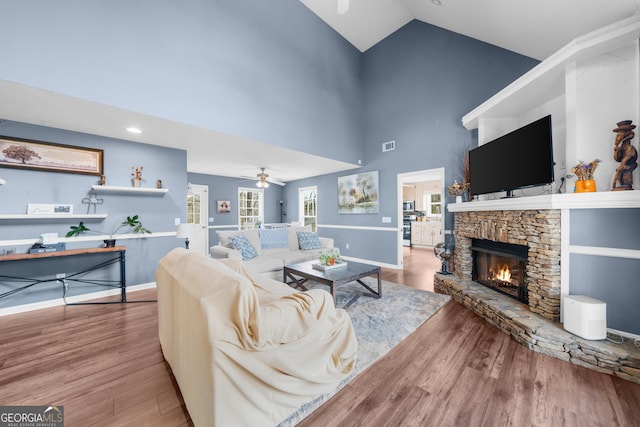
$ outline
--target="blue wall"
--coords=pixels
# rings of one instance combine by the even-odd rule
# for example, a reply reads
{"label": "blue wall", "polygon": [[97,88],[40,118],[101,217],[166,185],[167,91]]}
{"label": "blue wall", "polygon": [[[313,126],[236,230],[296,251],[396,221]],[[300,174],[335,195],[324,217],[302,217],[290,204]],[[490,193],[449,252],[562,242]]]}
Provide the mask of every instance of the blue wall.
{"label": "blue wall", "polygon": [[[333,238],[347,256],[397,265],[397,233],[383,230],[397,225],[396,175],[403,172],[445,167],[448,182],[458,175],[461,154],[476,141],[473,134],[461,127],[460,118],[478,104],[535,65],[537,61],[419,22],[412,22],[362,55],[298,1],[225,0],[178,3],[167,0],[142,4],[122,1],[98,2],[62,0],[54,3],[44,2],[35,9],[22,1],[5,4],[0,35],[6,42],[0,69],[0,78],[261,141],[353,163],[364,159],[362,171],[379,170],[380,183],[380,215],[338,215],[337,210],[337,177],[347,173],[327,175],[291,183],[283,188],[272,186],[266,193],[266,222],[279,222],[279,200],[283,200],[290,221],[297,220],[297,188],[304,186],[319,186],[319,216],[320,234]],[[147,179],[161,179],[171,190],[167,198],[134,200],[126,196],[109,196],[106,223],[137,207],[151,230],[172,231],[174,217],[185,218],[186,182],[210,185],[210,216],[216,217],[215,227],[237,222],[237,213],[216,215],[214,205],[217,199],[237,200],[237,179],[187,174],[185,152],[129,142],[5,122],[1,134],[105,149],[107,183],[126,186],[131,165],[144,164]],[[65,203],[79,204],[96,178],[85,176],[2,169],[3,177],[10,183],[0,189],[4,213],[20,213],[29,201]],[[167,243],[153,247],[150,255],[141,248],[140,273],[130,280],[131,285],[151,280],[159,254],[179,244],[172,238],[156,238]],[[3,240],[33,237],[48,231],[65,232],[69,224],[2,226]],[[397,151],[381,154],[381,142],[396,139]],[[382,216],[392,217],[392,224],[382,224]],[[35,183],[43,183],[42,191],[32,189]],[[24,22],[29,22],[30,31],[24,31]]]}
{"label": "blue wall", "polygon": [[[98,148],[104,150],[104,172],[107,178],[107,185],[131,187],[131,166],[144,166],[142,187],[155,187],[157,179],[161,179],[165,188],[170,189],[166,195],[148,197],[133,195],[102,194],[97,196],[104,201],[97,208],[96,213],[109,215],[103,220],[90,220],[85,223],[87,227],[97,232],[81,235],[94,240],[66,243],[68,249],[103,246],[102,240],[98,238],[99,234],[110,234],[114,227],[128,216],[138,214],[144,226],[156,234],[175,231],[174,218],[180,218],[182,222],[186,221],[186,196],[187,180],[185,151],[19,123],[4,121],[0,123],[0,135],[92,148]],[[98,183],[99,177],[95,176],[9,168],[0,168],[0,175],[8,182],[0,188],[0,214],[25,214],[29,203],[55,203],[74,204],[74,214],[87,214],[87,205],[82,203],[82,199],[87,197],[93,185]],[[127,283],[131,285],[153,282],[157,261],[171,249],[182,244],[174,237],[157,237],[152,235],[145,238],[121,240],[116,243],[127,247],[126,259]],[[26,253],[31,244],[15,244],[10,242],[39,239],[41,233],[58,233],[59,237],[64,237],[71,225],[76,225],[80,220],[0,220],[0,249],[14,249],[19,253]],[[0,308],[16,305],[59,298],[61,294],[61,287],[52,285],[39,285],[27,292],[22,292],[0,300]],[[23,277],[43,274],[35,264],[18,264],[18,270],[9,263],[0,263],[0,275],[13,275],[19,271]],[[74,287],[73,294],[106,290],[96,286]],[[0,279],[0,294],[16,287],[3,285]],[[67,263],[66,259],[57,264],[64,273]]]}
{"label": "blue wall", "polygon": [[[219,229],[230,230],[238,227],[239,223],[238,218],[238,188],[255,188],[255,181],[236,178],[225,177],[202,174],[188,173],[188,183],[208,186],[209,204],[209,217],[214,218],[214,222],[210,223],[209,238],[210,245],[214,245],[218,243],[218,239],[215,231]],[[264,190],[264,219],[265,223],[269,223],[290,222],[286,215],[281,222],[280,215],[280,200],[284,202],[283,195],[283,187],[273,184]],[[230,213],[217,213],[217,200],[226,200],[231,201]],[[283,203],[285,210],[286,211],[287,206]]]}
{"label": "blue wall", "polygon": [[[375,230],[332,228],[320,228],[319,234],[334,238],[343,255],[395,265],[400,263],[397,257],[397,233],[383,230],[397,225],[397,175],[401,173],[445,167],[445,186],[461,178],[461,165],[464,152],[477,144],[477,134],[462,127],[460,118],[537,64],[536,60],[418,21],[414,20],[363,54],[364,68],[363,77],[365,153],[363,171],[378,170],[380,183],[380,213],[376,215],[338,215],[337,210],[337,177],[355,172],[335,174],[291,183],[285,188],[285,199],[297,201],[297,188],[312,185],[318,185],[319,224],[330,225],[375,227]],[[382,142],[396,140],[396,151],[382,153]],[[452,217],[448,212],[445,216],[447,229],[453,229]],[[382,223],[382,217],[392,217],[392,223]]]}
{"label": "blue wall", "polygon": [[135,1],[56,0],[51,2],[3,2],[0,38],[5,41],[0,66],[0,79],[16,82],[270,144],[299,150],[355,164],[362,158],[362,55],[298,0],[193,0],[182,2],[173,0]]}

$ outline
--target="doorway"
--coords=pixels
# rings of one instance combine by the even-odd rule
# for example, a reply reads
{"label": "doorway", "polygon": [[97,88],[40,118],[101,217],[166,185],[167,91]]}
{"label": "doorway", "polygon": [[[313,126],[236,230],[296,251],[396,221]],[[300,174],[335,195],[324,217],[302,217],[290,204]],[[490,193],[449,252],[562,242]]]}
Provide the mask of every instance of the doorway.
{"label": "doorway", "polygon": [[403,266],[404,248],[433,248],[437,243],[444,241],[445,177],[445,168],[440,168],[401,173],[397,175],[398,244],[397,258],[399,266]]}
{"label": "doorway", "polygon": [[208,186],[204,185],[188,184],[187,201],[187,223],[194,224],[194,236],[190,239],[190,250],[201,254],[208,255],[209,241],[208,218],[209,209],[208,192]]}

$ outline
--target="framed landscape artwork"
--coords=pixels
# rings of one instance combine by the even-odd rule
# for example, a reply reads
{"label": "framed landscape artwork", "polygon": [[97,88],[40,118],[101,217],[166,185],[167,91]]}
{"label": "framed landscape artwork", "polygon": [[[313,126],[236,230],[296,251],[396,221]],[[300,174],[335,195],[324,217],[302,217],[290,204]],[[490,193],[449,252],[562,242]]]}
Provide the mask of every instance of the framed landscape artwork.
{"label": "framed landscape artwork", "polygon": [[342,177],[338,177],[338,214],[375,214],[379,213],[379,184],[378,171],[372,171]]}
{"label": "framed landscape artwork", "polygon": [[29,140],[4,136],[0,136],[0,167],[6,167],[26,169],[94,175],[99,176],[103,174],[103,150],[79,147],[53,143]]}

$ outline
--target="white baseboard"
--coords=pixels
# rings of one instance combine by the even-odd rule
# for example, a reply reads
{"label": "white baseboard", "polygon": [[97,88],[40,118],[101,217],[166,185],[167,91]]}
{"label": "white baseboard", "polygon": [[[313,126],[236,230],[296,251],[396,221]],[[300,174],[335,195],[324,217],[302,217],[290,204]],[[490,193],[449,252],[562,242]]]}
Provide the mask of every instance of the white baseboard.
{"label": "white baseboard", "polygon": [[636,335],[628,332],[620,331],[615,329],[609,328],[607,328],[607,332],[616,335],[620,335],[620,336],[628,338],[632,340],[640,340],[640,335]]}
{"label": "white baseboard", "polygon": [[[4,308],[0,309],[0,317],[15,314],[23,313],[41,309],[65,305],[65,301],[62,297],[56,299],[50,300]],[[85,294],[66,298],[66,303],[76,303],[120,294],[121,292],[120,288],[115,288],[115,289]],[[148,283],[130,286],[127,286],[127,296],[129,293],[147,289],[151,289],[156,287],[156,282],[150,282]]]}
{"label": "white baseboard", "polygon": [[393,264],[383,263],[382,263],[375,261],[365,259],[361,259],[353,257],[345,256],[340,256],[344,259],[348,261],[358,262],[392,269],[401,269],[404,267]]}

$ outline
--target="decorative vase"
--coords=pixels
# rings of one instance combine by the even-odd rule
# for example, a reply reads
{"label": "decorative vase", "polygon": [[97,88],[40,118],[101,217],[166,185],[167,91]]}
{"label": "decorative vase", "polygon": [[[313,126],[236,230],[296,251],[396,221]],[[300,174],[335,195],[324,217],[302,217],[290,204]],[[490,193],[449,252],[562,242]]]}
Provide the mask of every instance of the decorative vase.
{"label": "decorative vase", "polygon": [[456,202],[457,204],[462,203],[462,197],[461,195],[457,195],[456,198]]}
{"label": "decorative vase", "polygon": [[105,247],[109,248],[110,247],[115,247],[115,244],[116,240],[114,239],[105,239],[107,240],[103,240]]}
{"label": "decorative vase", "polygon": [[578,180],[575,184],[575,193],[590,192],[596,192],[596,185],[595,180]]}

